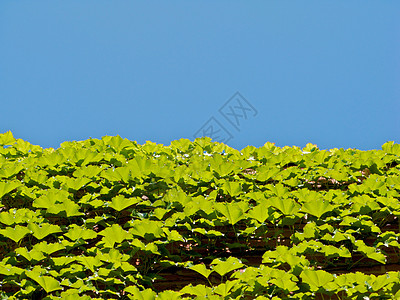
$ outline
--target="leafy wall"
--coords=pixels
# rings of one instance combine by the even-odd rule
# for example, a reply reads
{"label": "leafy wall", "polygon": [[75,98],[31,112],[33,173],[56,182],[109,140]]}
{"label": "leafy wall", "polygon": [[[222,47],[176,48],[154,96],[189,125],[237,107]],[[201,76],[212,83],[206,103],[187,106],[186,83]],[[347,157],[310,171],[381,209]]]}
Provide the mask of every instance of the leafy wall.
{"label": "leafy wall", "polygon": [[308,144],[305,148],[291,147],[280,148],[269,142],[259,149],[251,146],[239,151],[204,137],[192,142],[183,138],[166,146],[149,142],[141,145],[118,136],[64,143],[57,149],[44,149],[12,136],[11,131],[0,136],[0,299],[285,299],[362,299],[378,297],[382,299],[397,299],[400,295],[399,251],[400,179],[400,145],[389,142],[382,146],[382,150],[362,151],[355,149],[319,150],[316,145]]}

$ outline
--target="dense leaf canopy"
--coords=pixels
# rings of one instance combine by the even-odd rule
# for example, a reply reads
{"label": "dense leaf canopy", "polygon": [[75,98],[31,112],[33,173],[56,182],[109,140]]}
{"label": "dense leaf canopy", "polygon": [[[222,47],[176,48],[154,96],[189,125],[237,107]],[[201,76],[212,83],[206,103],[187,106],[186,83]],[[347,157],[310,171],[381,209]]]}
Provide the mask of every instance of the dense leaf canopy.
{"label": "dense leaf canopy", "polygon": [[293,147],[280,148],[269,142],[259,148],[250,146],[240,151],[202,137],[192,142],[185,139],[173,141],[169,147],[149,142],[141,145],[118,136],[64,143],[57,149],[45,149],[14,138],[10,131],[0,135],[0,299],[123,299],[282,299],[286,298],[309,299],[337,296],[341,299],[400,298],[399,250],[400,180],[400,145],[389,142],[383,145],[381,150],[362,151],[355,149],[319,150],[316,145],[308,144],[305,148]]}

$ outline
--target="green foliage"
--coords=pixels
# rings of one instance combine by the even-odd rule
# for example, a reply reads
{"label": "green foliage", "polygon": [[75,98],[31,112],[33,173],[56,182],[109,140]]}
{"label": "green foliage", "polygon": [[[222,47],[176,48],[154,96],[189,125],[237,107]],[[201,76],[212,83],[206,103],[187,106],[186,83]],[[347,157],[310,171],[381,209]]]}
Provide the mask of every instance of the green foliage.
{"label": "green foliage", "polygon": [[[389,142],[382,146],[382,150],[362,151],[355,149],[320,150],[316,145],[308,144],[302,149],[298,147],[277,147],[270,142],[259,148],[251,146],[239,151],[207,138],[173,141],[169,147],[149,142],[141,145],[118,136],[63,143],[59,149],[44,149],[12,136],[11,131],[0,135],[0,299],[125,299],[308,299],[337,297],[341,299],[396,299],[400,297],[400,270],[390,271],[389,267],[398,265],[400,258],[399,226],[400,208],[400,145]],[[363,271],[378,269],[380,273],[368,275]]]}

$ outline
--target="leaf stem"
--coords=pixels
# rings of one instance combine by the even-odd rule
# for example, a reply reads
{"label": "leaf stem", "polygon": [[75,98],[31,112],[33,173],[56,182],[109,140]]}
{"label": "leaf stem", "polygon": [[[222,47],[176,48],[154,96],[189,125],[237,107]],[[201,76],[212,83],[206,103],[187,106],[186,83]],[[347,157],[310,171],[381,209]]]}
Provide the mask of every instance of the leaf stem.
{"label": "leaf stem", "polygon": [[235,235],[237,242],[240,243],[238,237],[236,230],[233,224],[232,225]]}
{"label": "leaf stem", "polygon": [[355,265],[365,258],[365,256],[363,256],[363,257],[359,259],[359,260],[355,262],[349,267],[348,266],[348,270],[349,270]]}

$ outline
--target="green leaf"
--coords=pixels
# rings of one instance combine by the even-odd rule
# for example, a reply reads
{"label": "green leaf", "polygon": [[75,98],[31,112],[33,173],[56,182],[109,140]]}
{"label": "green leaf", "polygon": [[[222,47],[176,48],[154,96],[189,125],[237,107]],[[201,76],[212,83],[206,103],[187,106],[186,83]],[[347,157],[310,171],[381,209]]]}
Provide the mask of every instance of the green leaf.
{"label": "green leaf", "polygon": [[270,180],[280,172],[280,169],[269,165],[263,165],[257,169],[256,178],[256,180],[264,182]]}
{"label": "green leaf", "polygon": [[65,212],[67,217],[80,216],[85,214],[79,211],[80,207],[79,205],[72,201],[68,199],[64,199],[63,203],[59,204],[55,204],[47,209],[48,213],[57,214],[63,211]]}
{"label": "green leaf", "polygon": [[171,148],[180,152],[178,153],[184,153],[188,152],[190,148],[193,148],[192,142],[188,139],[182,138],[178,140],[171,141]]}
{"label": "green leaf", "polygon": [[141,178],[149,174],[152,170],[152,163],[150,159],[148,157],[136,155],[135,157],[128,162],[127,167],[131,172],[132,176],[132,177]]}
{"label": "green leaf", "polygon": [[31,223],[27,225],[28,229],[32,231],[34,236],[39,240],[40,240],[51,234],[55,233],[62,232],[61,228],[57,225],[55,225],[47,223],[43,223],[39,224]]}
{"label": "green leaf", "polygon": [[170,211],[169,209],[166,209],[158,207],[159,208],[156,208],[153,212],[153,216],[157,218],[158,220],[162,220],[164,217],[166,213]]}
{"label": "green leaf", "polygon": [[33,247],[33,249],[37,250],[49,255],[60,250],[64,250],[65,248],[66,247],[61,244],[56,242],[57,243],[53,243],[49,244],[45,241],[42,242],[37,244],[36,243]]}
{"label": "green leaf", "polygon": [[214,265],[213,270],[215,271],[222,276],[223,276],[232,271],[243,267],[245,265],[237,258],[233,257],[229,257],[226,261],[222,261],[218,258],[213,260],[211,264]]}
{"label": "green leaf", "polygon": [[319,150],[316,144],[308,143],[307,143],[306,147],[305,147],[302,149],[303,153],[306,152],[313,152],[317,150]]}
{"label": "green leaf", "polygon": [[78,178],[85,177],[92,178],[96,178],[101,171],[103,170],[102,167],[90,165],[88,166],[87,166],[79,168],[75,171],[74,170],[73,176],[77,177]]}
{"label": "green leaf", "polygon": [[18,223],[23,223],[23,222],[25,219],[25,214],[17,213],[17,210],[15,209],[14,208],[13,213],[9,212],[1,212],[0,215],[0,222],[8,226]]}
{"label": "green leaf", "polygon": [[32,205],[33,207],[42,208],[49,208],[53,206],[57,203],[63,203],[69,197],[69,193],[67,191],[63,190],[53,189],[49,189],[51,190],[46,190],[45,194],[35,199]]}
{"label": "green leaf", "polygon": [[305,269],[300,275],[300,276],[305,283],[309,284],[312,291],[316,291],[320,288],[323,287],[334,279],[333,275],[325,271],[321,270],[314,271],[314,270]]}
{"label": "green leaf", "polygon": [[109,146],[117,152],[117,153],[122,151],[123,149],[128,148],[135,147],[136,149],[136,143],[129,140],[125,138],[123,138],[118,135],[116,136],[106,136],[102,137],[102,139],[107,146]]}
{"label": "green leaf", "polygon": [[147,240],[149,241],[153,239],[154,238],[159,238],[166,235],[162,229],[163,222],[159,221],[154,221],[146,219],[143,220],[136,220],[132,221],[129,223],[132,228],[129,229],[129,233],[130,233],[137,236],[143,237]]}
{"label": "green leaf", "polygon": [[155,292],[150,289],[146,289],[141,291],[135,286],[129,286],[125,288],[124,291],[129,293],[133,295],[134,299],[141,300],[154,300],[156,299],[156,295]]}
{"label": "green leaf", "polygon": [[215,205],[216,209],[228,219],[229,223],[233,225],[240,221],[240,220],[245,218],[245,210],[247,210],[248,206],[246,203],[242,202],[240,203],[228,203],[230,204],[224,203],[216,203]]}
{"label": "green leaf", "polygon": [[39,261],[45,258],[46,258],[41,251],[37,251],[36,249],[32,249],[31,251],[28,251],[26,247],[22,247],[24,248],[17,248],[15,251],[16,253],[21,255],[27,259],[28,261],[32,262],[32,260]]}
{"label": "green leaf", "polygon": [[329,235],[331,234],[327,233],[320,239],[333,242],[339,242],[347,239],[346,235],[345,235],[341,232],[337,230],[335,230],[333,234],[334,235]]}
{"label": "green leaf", "polygon": [[308,222],[304,227],[303,229],[304,237],[308,239],[312,238],[316,238],[318,234],[319,233],[318,228],[315,222]]}
{"label": "green leaf", "polygon": [[10,182],[0,182],[0,199],[5,195],[9,193],[21,185],[19,182],[12,181]]}
{"label": "green leaf", "polygon": [[[74,282],[71,282],[71,279],[67,278],[64,278],[60,283],[60,285],[66,286],[70,288],[79,289],[85,290],[85,282],[80,278],[76,278],[78,279]],[[68,289],[67,291],[69,291]]]}
{"label": "green leaf", "polygon": [[5,265],[0,264],[0,274],[2,274],[8,276],[20,275],[25,272],[25,270],[18,267],[13,266],[9,264],[5,264]]}
{"label": "green leaf", "polygon": [[207,269],[205,265],[203,264],[198,264],[190,267],[188,268],[190,269],[197,272],[208,279],[209,275],[214,271],[212,270]]}
{"label": "green leaf", "polygon": [[222,190],[231,196],[234,197],[242,193],[242,188],[239,182],[224,181],[224,182],[221,188],[222,188]]}
{"label": "green leaf", "polygon": [[85,228],[83,228],[75,224],[73,224],[69,226],[69,231],[63,235],[67,237],[72,241],[76,241],[81,238],[84,240],[96,238],[97,237],[97,233],[95,231]]}
{"label": "green leaf", "polygon": [[19,173],[20,171],[24,169],[24,167],[20,164],[14,163],[16,164],[8,164],[7,167],[4,167],[0,169],[0,178],[10,178],[15,175]]}
{"label": "green leaf", "polygon": [[153,243],[148,243],[148,245],[147,243],[143,249],[142,247],[142,250],[147,251],[153,254],[161,255],[161,254],[158,249],[157,245]]}
{"label": "green leaf", "polygon": [[92,149],[79,149],[74,151],[74,154],[72,158],[75,163],[79,166],[84,166],[90,163],[94,162],[98,162],[104,157],[97,151],[92,151]]}
{"label": "green leaf", "polygon": [[173,189],[168,190],[164,197],[163,198],[164,201],[168,203],[173,203],[175,202],[180,204],[183,206],[184,206],[192,202],[192,197],[188,196],[185,192],[181,190],[176,188],[171,188]]}
{"label": "green leaf", "polygon": [[119,167],[115,168],[111,168],[103,171],[101,176],[106,179],[112,182],[117,181],[121,181],[127,183],[128,183],[131,177],[130,173],[130,169],[127,167]]}
{"label": "green leaf", "polygon": [[213,154],[213,156],[211,160],[210,161],[210,167],[211,171],[214,170],[220,177],[224,177],[230,174],[234,169],[234,167],[232,163],[228,162],[219,154]]}
{"label": "green leaf", "polygon": [[195,286],[192,285],[192,284],[188,284],[190,285],[187,285],[182,289],[179,291],[183,294],[187,294],[194,295],[200,297],[204,297],[204,298],[208,297],[213,294],[211,293],[213,292],[211,288],[204,285],[199,284]]}
{"label": "green leaf", "polygon": [[382,187],[387,188],[383,186],[385,185],[384,179],[385,181],[385,179],[380,176],[376,174],[371,174],[369,177],[362,182],[362,185],[365,186],[373,191],[378,190]]}
{"label": "green leaf", "polygon": [[321,251],[324,252],[327,257],[333,256],[342,257],[351,257],[351,255],[350,251],[346,248],[342,246],[339,248],[336,247],[331,245],[325,245],[321,247]]}
{"label": "green leaf", "polygon": [[303,266],[308,266],[309,262],[304,256],[300,256],[296,254],[296,250],[305,244],[304,242],[293,248],[295,253],[291,253],[289,248],[286,246],[278,246],[273,250],[266,251],[262,257],[263,258],[262,263],[271,263],[276,264],[276,263],[280,264],[285,263],[289,264],[293,271],[296,267],[300,267],[300,269],[303,269]]}
{"label": "green leaf", "polygon": [[[80,296],[79,293],[83,290],[75,289],[69,289],[65,292],[62,292],[60,295],[62,300],[91,300],[92,298],[88,296]],[[87,289],[89,289],[88,287]]]}
{"label": "green leaf", "polygon": [[176,291],[167,290],[162,292],[157,295],[157,299],[164,300],[179,300],[181,299],[181,295],[180,293]]}
{"label": "green leaf", "polygon": [[239,284],[240,280],[231,280],[224,283],[222,283],[218,285],[218,286],[214,288],[214,292],[219,295],[223,297],[228,297],[226,296],[230,295],[230,292],[235,285]]}
{"label": "green leaf", "polygon": [[49,186],[49,180],[48,182],[47,172],[42,170],[36,170],[28,169],[25,174],[25,176],[24,181],[30,183],[28,184],[37,185]]}
{"label": "green leaf", "polygon": [[29,277],[37,282],[46,292],[47,293],[49,293],[56,290],[62,290],[62,287],[61,287],[59,282],[54,278],[49,276],[43,276],[33,271],[26,271],[25,274]]}
{"label": "green leaf", "polygon": [[95,267],[101,266],[103,264],[99,258],[100,257],[84,256],[79,256],[75,257],[77,262],[78,262],[84,266],[89,269],[93,272],[95,272]]}
{"label": "green leaf", "polygon": [[288,253],[289,250],[287,246],[285,246],[279,245],[281,246],[277,246],[275,250],[269,250],[264,253],[262,257],[262,263],[266,263],[266,264],[270,263],[274,263],[278,257],[284,256],[287,254],[292,254]]}
{"label": "green leaf", "polygon": [[[292,281],[289,276],[284,276],[286,277],[282,277],[271,279],[270,282],[271,283],[282,289],[292,292],[299,290],[297,283]],[[287,275],[289,275],[288,273]]]}
{"label": "green leaf", "polygon": [[4,146],[11,145],[16,142],[16,140],[13,136],[12,132],[10,131],[8,131],[0,135],[0,146]]}
{"label": "green leaf", "polygon": [[0,231],[0,235],[2,235],[10,239],[11,239],[17,243],[18,242],[26,235],[31,232],[29,231],[31,230],[23,226],[17,225],[13,228],[8,227],[5,229],[1,229]]}
{"label": "green leaf", "polygon": [[[88,271],[88,268],[83,266],[82,264],[74,263],[64,268],[63,267],[59,274],[62,277],[66,275],[68,276],[70,274],[76,274],[86,272]],[[78,281],[73,284],[69,287],[80,288],[82,282]],[[75,262],[78,262],[78,260],[75,260]]]}
{"label": "green leaf", "polygon": [[64,182],[64,188],[69,191],[76,191],[80,189],[90,182],[92,181],[88,178],[84,177],[79,177],[81,178],[67,178]]}
{"label": "green leaf", "polygon": [[285,198],[287,197],[283,197],[289,192],[288,190],[283,184],[279,183],[275,185],[270,185],[269,184],[268,189],[272,192],[279,198]]}
{"label": "green leaf", "polygon": [[126,198],[122,195],[118,195],[113,198],[111,203],[109,204],[109,208],[110,207],[117,211],[121,211],[128,207],[138,203],[142,201],[143,200],[139,197],[131,198]]}
{"label": "green leaf", "polygon": [[75,262],[76,260],[76,258],[74,257],[65,256],[63,257],[51,257],[51,259],[53,262],[55,266],[63,266],[65,267],[72,262]]}
{"label": "green leaf", "polygon": [[289,198],[288,198],[271,197],[269,200],[270,204],[275,207],[279,209],[283,214],[288,216],[295,215],[299,212],[300,206],[293,200]]}
{"label": "green leaf", "polygon": [[109,249],[111,250],[107,253],[101,253],[98,249],[98,254],[100,259],[103,261],[114,263],[120,263],[123,261],[127,261],[130,257],[130,256],[126,254],[122,254],[119,250],[115,249]]}
{"label": "green leaf", "polygon": [[186,241],[184,237],[177,231],[175,230],[171,230],[171,231],[167,228],[162,229],[167,236],[168,241],[171,242],[179,241],[184,242]]}
{"label": "green leaf", "polygon": [[[386,286],[391,283],[396,281],[391,280],[387,273],[386,275],[377,276],[373,282],[372,287],[373,291],[378,291]],[[397,280],[398,282],[398,277]]]}
{"label": "green leaf", "polygon": [[327,212],[332,211],[334,207],[327,201],[325,201],[322,199],[318,199],[316,200],[307,202],[303,204],[302,211],[303,211],[312,215],[316,216],[317,218],[321,218],[321,216]]}
{"label": "green leaf", "polygon": [[357,246],[356,250],[361,252],[367,256],[369,258],[377,261],[383,264],[387,263],[386,262],[386,258],[385,255],[377,251],[374,247],[370,247],[366,245],[364,241],[360,240],[357,240],[355,243],[356,248]]}
{"label": "green leaf", "polygon": [[135,272],[135,273],[137,272],[137,268],[130,264],[131,263],[125,262],[121,262],[121,269],[126,273],[131,272]]}
{"label": "green leaf", "polygon": [[118,224],[114,224],[110,227],[108,227],[98,234],[104,236],[103,241],[104,241],[106,246],[113,248],[115,243],[120,243],[124,241],[126,239],[131,239],[133,235],[129,233],[122,229],[120,225]]}

